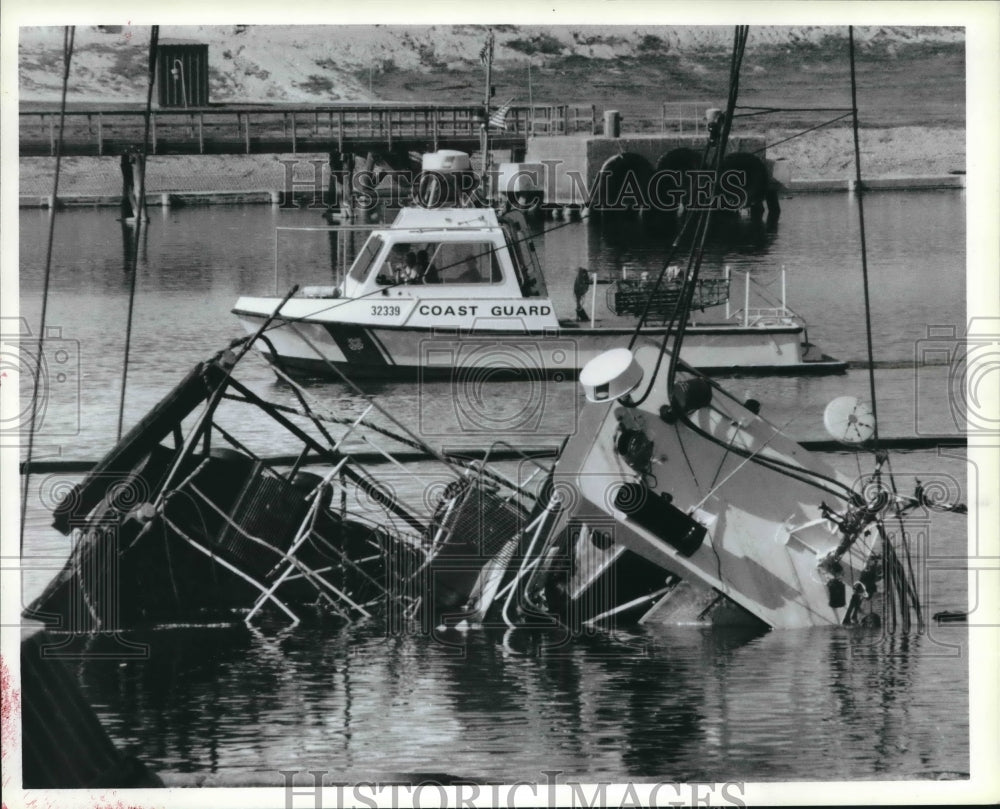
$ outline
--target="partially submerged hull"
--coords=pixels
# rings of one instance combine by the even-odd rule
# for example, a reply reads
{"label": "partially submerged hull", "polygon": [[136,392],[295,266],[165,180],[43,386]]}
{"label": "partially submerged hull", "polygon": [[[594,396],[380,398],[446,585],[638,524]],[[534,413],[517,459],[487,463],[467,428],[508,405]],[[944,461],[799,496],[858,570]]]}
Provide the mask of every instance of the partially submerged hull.
{"label": "partially submerged hull", "polygon": [[[626,327],[590,327],[586,324],[540,329],[503,330],[489,327],[459,328],[422,328],[394,327],[305,319],[278,319],[260,349],[268,360],[284,370],[301,375],[337,378],[339,370],[352,378],[402,380],[451,378],[457,373],[494,372],[498,374],[572,378],[591,359],[610,348],[626,343],[634,330]],[[780,325],[761,327],[713,324],[688,326],[681,358],[704,373],[760,375],[843,373],[848,363],[828,357],[806,342],[802,325]],[[275,308],[277,299],[241,299],[233,310],[248,333],[253,333]],[[643,338],[660,339],[669,329],[655,326],[642,329]]]}
{"label": "partially submerged hull", "polygon": [[[593,587],[606,570],[593,556],[629,552],[662,572],[662,592],[644,604],[642,615],[673,614],[674,620],[693,621],[720,596],[769,627],[794,628],[855,622],[873,603],[852,603],[849,596],[864,577],[879,538],[872,514],[870,532],[855,539],[834,564],[830,562],[846,539],[837,524],[826,516],[822,503],[848,511],[851,482],[727,395],[713,395],[707,381],[694,377],[690,387],[702,400],[686,414],[667,398],[664,384],[655,387],[640,408],[617,402],[587,406],[580,414],[578,434],[595,438],[569,442],[556,467],[553,479],[578,500],[567,518],[571,576],[570,595]],[[620,594],[604,599],[587,620],[614,617],[617,607],[630,602]],[[636,356],[648,376],[655,360],[655,349],[643,348]],[[689,601],[681,611],[666,607],[671,598]],[[535,583],[540,592],[551,589],[551,583]]]}
{"label": "partially submerged hull", "polygon": [[[227,352],[199,366],[116,446],[55,511],[55,527],[77,536],[71,559],[27,612],[52,627],[72,632],[113,631],[151,621],[202,620],[236,611],[249,621],[263,611],[295,622],[314,611],[346,620],[379,618],[397,626],[416,620],[426,632],[474,625],[561,626],[569,634],[606,622],[740,623],[763,628],[795,628],[876,622],[884,581],[896,615],[905,613],[912,589],[882,525],[882,503],[866,503],[846,479],[705,379],[695,375],[676,386],[672,398],[656,383],[640,406],[627,398],[584,406],[576,430],[550,467],[524,456],[525,482],[505,479],[489,463],[442,458],[427,448],[438,473],[409,471],[387,453],[396,468],[427,487],[413,499],[402,498],[342,448],[329,425],[342,424],[347,435],[366,430],[365,445],[381,448],[387,438],[413,446],[413,439],[363,420],[323,416],[296,385],[301,408],[270,404],[233,378]],[[247,447],[217,420],[216,408],[223,400],[275,421],[300,448],[297,462],[280,468]],[[634,358],[645,379],[653,377],[658,348],[646,344]]]}

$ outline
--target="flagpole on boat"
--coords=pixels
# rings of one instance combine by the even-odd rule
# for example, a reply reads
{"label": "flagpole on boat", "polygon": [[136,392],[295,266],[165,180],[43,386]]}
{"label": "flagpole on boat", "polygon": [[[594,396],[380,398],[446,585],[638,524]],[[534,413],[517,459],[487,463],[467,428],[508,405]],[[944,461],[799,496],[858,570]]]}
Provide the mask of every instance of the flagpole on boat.
{"label": "flagpole on boat", "polygon": [[525,132],[526,138],[532,134],[535,113],[533,101],[532,72],[532,65],[531,58],[529,55],[528,60],[528,69],[527,73],[528,83],[528,90],[530,114],[530,120],[525,128]]}
{"label": "flagpole on boat", "polygon": [[481,54],[486,63],[486,81],[484,95],[484,103],[483,120],[481,126],[480,146],[482,158],[482,181],[485,188],[488,166],[488,137],[492,83],[492,68],[494,53],[494,38],[492,29],[488,29],[487,41]]}

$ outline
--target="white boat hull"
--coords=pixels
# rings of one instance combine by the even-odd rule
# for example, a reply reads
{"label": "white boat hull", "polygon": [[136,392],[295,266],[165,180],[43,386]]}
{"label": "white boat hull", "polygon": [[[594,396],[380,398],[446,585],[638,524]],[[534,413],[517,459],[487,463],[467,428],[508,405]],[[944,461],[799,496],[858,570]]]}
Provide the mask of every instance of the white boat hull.
{"label": "white boat hull", "polygon": [[[530,330],[394,327],[339,322],[278,319],[258,346],[269,360],[289,372],[311,376],[336,376],[338,371],[348,372],[353,378],[424,379],[451,377],[456,371],[516,376],[571,377],[594,356],[610,348],[627,344],[633,330],[626,328],[591,327],[587,325]],[[804,341],[804,328],[799,325],[744,327],[723,324],[689,326],[684,340],[683,360],[707,373],[772,374],[840,373],[847,364],[818,353]],[[253,334],[264,321],[267,302],[255,306],[243,299],[234,310],[247,332]],[[642,337],[656,341],[663,337],[665,327],[643,328]]]}
{"label": "white boat hull", "polygon": [[[692,587],[698,612],[711,601],[711,593],[725,597],[770,627],[787,629],[844,624],[850,602],[831,599],[824,561],[837,551],[844,537],[836,524],[823,516],[821,502],[838,507],[852,482],[781,434],[775,427],[721,394],[688,415],[692,425],[662,416],[669,404],[663,384],[655,385],[640,409],[613,402],[603,405],[590,404],[581,412],[579,427],[558,461],[553,484],[566,501],[566,518],[576,525],[575,572],[569,595],[594,587],[604,572],[599,555],[627,549],[663,571],[665,585],[678,578],[689,586],[673,590],[651,609],[646,621],[675,612],[670,597],[688,598]],[[839,576],[849,594],[861,576],[879,536],[872,527],[843,554]],[[639,431],[650,444],[642,474],[629,463],[629,441],[622,435],[625,429]],[[636,354],[646,372],[654,366],[655,354],[647,347]],[[609,593],[603,610],[588,611],[614,615],[615,593]],[[705,535],[685,547],[685,531],[690,528]],[[628,485],[639,495],[626,504],[619,494]],[[603,533],[602,550],[581,549]],[[681,604],[680,614],[691,621],[689,604]],[[747,453],[769,465],[763,466],[745,458]],[[789,474],[773,471],[776,464],[783,464]],[[599,588],[587,598],[599,598]]]}

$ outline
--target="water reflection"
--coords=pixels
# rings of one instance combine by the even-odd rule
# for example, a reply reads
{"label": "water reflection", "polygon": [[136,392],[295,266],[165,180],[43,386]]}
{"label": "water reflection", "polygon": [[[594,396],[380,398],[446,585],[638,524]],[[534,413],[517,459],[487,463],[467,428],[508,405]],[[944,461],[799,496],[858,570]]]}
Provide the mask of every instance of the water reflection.
{"label": "water reflection", "polygon": [[543,770],[560,770],[564,779],[749,780],[927,777],[925,771],[967,771],[966,696],[959,677],[940,679],[938,658],[921,656],[921,636],[887,638],[851,631],[808,631],[750,635],[680,628],[659,628],[587,638],[552,648],[536,635],[504,645],[502,632],[474,632],[447,646],[425,636],[384,637],[375,627],[306,628],[282,635],[237,628],[166,629],[146,635],[152,651],[149,661],[86,661],[78,673],[112,735],[129,743],[141,755],[172,772],[229,774],[278,782],[277,769],[316,767],[347,778],[385,779],[403,773],[447,772],[458,777],[544,780]]}

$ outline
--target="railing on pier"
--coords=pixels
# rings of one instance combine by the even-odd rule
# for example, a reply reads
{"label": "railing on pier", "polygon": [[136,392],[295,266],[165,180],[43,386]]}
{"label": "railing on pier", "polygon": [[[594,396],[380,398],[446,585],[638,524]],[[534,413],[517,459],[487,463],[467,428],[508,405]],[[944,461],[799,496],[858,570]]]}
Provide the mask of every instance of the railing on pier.
{"label": "railing on pier", "polygon": [[597,111],[595,105],[551,105],[539,106],[530,107],[531,121],[531,134],[536,136],[553,135],[598,134],[599,130]]}
{"label": "railing on pier", "polygon": [[692,134],[696,136],[705,131],[706,124],[705,113],[708,109],[719,106],[710,102],[678,101],[662,103],[660,118],[660,133],[672,132],[680,134]]}
{"label": "railing on pier", "polygon": [[[152,154],[249,154],[348,151],[369,149],[448,148],[478,149],[484,110],[478,105],[435,105],[371,104],[367,105],[227,106],[152,110],[150,126],[150,147]],[[141,145],[143,136],[143,111],[139,109],[79,109],[67,111],[63,136],[64,155],[117,155]],[[573,104],[536,104],[510,107],[502,130],[491,130],[490,137],[494,148],[519,148],[529,136],[601,134],[602,120],[595,105]],[[704,112],[713,105],[708,102],[680,101],[633,111],[624,119],[628,130],[638,132],[657,131],[699,135],[704,129]],[[22,156],[53,156],[58,135],[58,110],[20,110],[20,152]]]}

